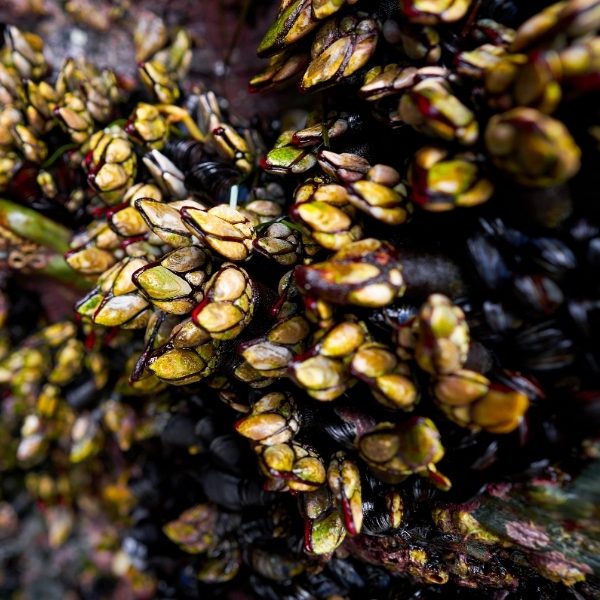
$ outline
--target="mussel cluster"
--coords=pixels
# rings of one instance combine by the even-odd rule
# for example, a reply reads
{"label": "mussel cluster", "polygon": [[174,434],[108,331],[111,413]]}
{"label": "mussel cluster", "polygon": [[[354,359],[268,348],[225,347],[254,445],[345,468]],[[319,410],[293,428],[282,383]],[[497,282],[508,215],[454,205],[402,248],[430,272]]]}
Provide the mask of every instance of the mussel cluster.
{"label": "mussel cluster", "polygon": [[[35,598],[253,598],[301,600],[383,598],[600,598],[600,497],[600,212],[598,203],[600,124],[600,1],[518,2],[494,0],[283,0],[257,51],[269,64],[250,81],[250,92],[279,93],[301,109],[250,121],[230,111],[226,99],[187,77],[193,42],[184,29],[170,29],[157,17],[134,25],[138,82],[77,58],[51,69],[40,37],[6,24],[0,54],[0,320],[0,596],[12,597],[24,589]],[[71,318],[53,319],[49,306],[68,302],[75,289],[78,298]]]}

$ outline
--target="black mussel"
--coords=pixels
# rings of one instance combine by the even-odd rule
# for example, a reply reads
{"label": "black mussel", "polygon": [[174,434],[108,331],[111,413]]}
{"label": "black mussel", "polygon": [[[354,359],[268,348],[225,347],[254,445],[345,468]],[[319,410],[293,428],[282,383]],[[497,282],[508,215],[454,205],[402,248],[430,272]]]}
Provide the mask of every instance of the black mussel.
{"label": "black mussel", "polygon": [[560,287],[550,278],[542,275],[534,274],[532,275],[521,275],[516,277],[513,281],[513,293],[518,302],[522,304],[527,311],[533,315],[547,316],[553,313],[561,306],[564,301],[564,295]]}
{"label": "black mussel", "polygon": [[535,266],[542,269],[544,273],[553,278],[559,280],[563,278],[577,266],[577,260],[575,255],[571,249],[565,243],[560,240],[552,238],[532,238],[525,248],[526,256]]}
{"label": "black mussel", "polygon": [[575,359],[576,346],[571,338],[553,321],[546,321],[523,328],[510,339],[515,351],[519,352],[519,359],[524,367],[536,371],[550,371],[564,368],[572,364]]}
{"label": "black mussel", "polygon": [[467,245],[470,255],[471,260],[480,278],[487,287],[492,290],[497,290],[511,280],[513,274],[499,250],[483,234],[476,234],[467,241]]}
{"label": "black mussel", "polygon": [[227,163],[214,161],[208,162],[205,161],[192,165],[185,175],[185,186],[193,193],[198,195],[212,205],[229,203],[231,198],[232,188],[237,187],[239,191],[236,199],[240,202],[245,201],[248,195],[248,191],[245,186],[241,185],[242,175],[236,168]]}
{"label": "black mussel", "polygon": [[375,425],[374,419],[366,413],[354,407],[340,405],[325,413],[323,420],[319,421],[320,425],[331,438],[347,449],[354,449],[356,441],[363,432],[371,428]]}
{"label": "black mussel", "polygon": [[263,506],[271,495],[263,490],[259,481],[247,479],[242,479],[234,475],[224,472],[212,467],[208,467],[202,470],[201,484],[205,495],[211,501],[229,510],[235,511],[247,507]]}

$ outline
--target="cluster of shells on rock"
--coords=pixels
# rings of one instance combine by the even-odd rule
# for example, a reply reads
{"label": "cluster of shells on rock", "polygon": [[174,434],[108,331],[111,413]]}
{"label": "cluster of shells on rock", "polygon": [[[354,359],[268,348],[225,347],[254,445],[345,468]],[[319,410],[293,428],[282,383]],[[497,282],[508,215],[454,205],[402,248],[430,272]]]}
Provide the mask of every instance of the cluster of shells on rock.
{"label": "cluster of shells on rock", "polygon": [[[0,593],[11,597],[43,572],[55,573],[49,593],[58,597],[336,599],[461,597],[528,598],[600,598],[598,488],[600,268],[600,212],[596,194],[599,173],[600,1],[519,2],[493,0],[283,0],[257,49],[267,66],[249,82],[254,103],[268,92],[302,106],[266,120],[241,117],[203,83],[187,81],[194,45],[184,28],[170,28],[158,18],[138,23],[134,36],[138,81],[79,58],[52,67],[41,36],[5,24],[0,52],[0,385]],[[45,281],[49,295],[78,291],[74,311],[68,320],[48,319],[30,287]],[[49,551],[43,560],[28,552],[32,542]]]}

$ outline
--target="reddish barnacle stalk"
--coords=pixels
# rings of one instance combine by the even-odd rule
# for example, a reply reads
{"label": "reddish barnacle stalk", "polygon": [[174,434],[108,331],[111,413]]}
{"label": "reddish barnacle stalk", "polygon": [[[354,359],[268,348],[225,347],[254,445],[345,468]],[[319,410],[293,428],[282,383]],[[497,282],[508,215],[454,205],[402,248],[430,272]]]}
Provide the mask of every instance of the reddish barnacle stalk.
{"label": "reddish barnacle stalk", "polygon": [[481,374],[465,370],[459,370],[452,374],[439,376],[436,380],[433,392],[442,409],[449,418],[463,426],[475,429],[482,428],[492,433],[503,433],[512,431],[520,424],[529,404],[528,396],[520,391],[511,389],[500,383],[493,383]]}
{"label": "reddish barnacle stalk", "polygon": [[468,207],[477,205],[489,200],[493,192],[493,186],[489,180],[484,177],[474,155],[464,154],[449,156],[447,150],[439,147],[427,146],[420,149],[416,155],[409,174],[409,182],[411,186],[411,199],[427,210],[434,211],[445,211],[460,207]]}
{"label": "reddish barnacle stalk", "polygon": [[214,340],[225,340],[235,338],[248,324],[252,318],[255,306],[254,297],[254,288],[245,270],[230,263],[225,263],[207,282],[205,288],[205,299],[193,309],[192,320],[199,327],[207,332]]}
{"label": "reddish barnacle stalk", "polygon": [[306,319],[300,315],[294,315],[280,320],[262,337],[239,344],[239,350],[242,360],[235,368],[234,376],[252,387],[265,387],[284,376],[295,354],[301,353],[304,349],[310,332],[310,327]]}
{"label": "reddish barnacle stalk", "polygon": [[235,425],[237,431],[242,435],[260,444],[269,445],[286,442],[292,439],[299,429],[300,425],[300,416],[295,401],[289,393],[270,392],[253,405],[250,414],[239,420]]}
{"label": "reddish barnacle stalk", "polygon": [[333,553],[342,543],[346,535],[341,514],[334,506],[330,491],[324,488],[303,495],[303,510],[305,517],[304,547],[307,554],[326,555]]}
{"label": "reddish barnacle stalk", "polygon": [[230,260],[241,261],[246,260],[253,248],[252,244],[256,234],[250,222],[240,211],[224,205],[219,205],[207,211],[185,207],[180,210],[184,222],[190,231],[196,235],[217,253]]}
{"label": "reddish barnacle stalk", "polygon": [[444,449],[441,444],[439,432],[433,423],[428,419],[420,417],[413,417],[407,421],[396,426],[388,422],[380,423],[371,431],[363,435],[359,441],[359,448],[362,457],[379,478],[390,483],[399,483],[413,473],[422,474],[430,478],[435,485],[443,489],[449,489],[451,484],[449,480],[437,471],[435,464],[440,461],[444,454]]}
{"label": "reddish barnacle stalk", "polygon": [[402,276],[402,268],[393,245],[371,238],[352,243],[337,252],[326,262],[296,268],[295,277],[301,290],[309,295],[313,295],[335,304],[355,304],[360,306],[377,307],[389,304],[404,292],[404,284]]}
{"label": "reddish barnacle stalk", "polygon": [[474,2],[470,0],[434,1],[430,2],[423,0],[403,0],[400,3],[401,11],[414,23],[433,25],[457,21],[463,18]]}
{"label": "reddish barnacle stalk", "polygon": [[557,185],[571,178],[580,169],[580,151],[568,131],[562,123],[533,109],[525,108],[517,108],[502,114],[496,115],[490,120],[485,133],[486,144],[495,165],[500,169],[507,172],[523,185],[540,186]]}

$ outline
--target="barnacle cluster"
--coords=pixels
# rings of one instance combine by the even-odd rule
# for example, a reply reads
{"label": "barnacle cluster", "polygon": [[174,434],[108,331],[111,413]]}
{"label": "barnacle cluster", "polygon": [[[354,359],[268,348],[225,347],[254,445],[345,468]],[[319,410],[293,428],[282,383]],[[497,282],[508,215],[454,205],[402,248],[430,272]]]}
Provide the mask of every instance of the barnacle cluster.
{"label": "barnacle cluster", "polygon": [[[3,267],[0,303],[0,407],[0,544],[12,539],[2,563],[0,590],[11,595],[36,568],[24,549],[37,534],[55,557],[62,551],[75,557],[57,580],[78,598],[142,598],[255,597],[275,599],[470,597],[528,598],[599,597],[598,432],[600,214],[596,200],[600,71],[600,3],[596,0],[521,3],[495,0],[283,0],[257,51],[269,64],[250,81],[251,92],[287,90],[296,83],[305,95],[303,111],[276,116],[281,128],[237,116],[211,89],[185,80],[193,55],[186,30],[140,24],[134,37],[140,81],[124,83],[115,72],[72,58],[53,71],[39,37],[7,24],[0,54],[0,193],[0,258]],[[25,279],[78,289],[73,317],[49,323],[37,306],[29,306]]]}

